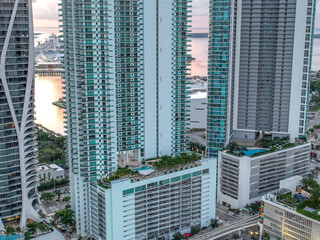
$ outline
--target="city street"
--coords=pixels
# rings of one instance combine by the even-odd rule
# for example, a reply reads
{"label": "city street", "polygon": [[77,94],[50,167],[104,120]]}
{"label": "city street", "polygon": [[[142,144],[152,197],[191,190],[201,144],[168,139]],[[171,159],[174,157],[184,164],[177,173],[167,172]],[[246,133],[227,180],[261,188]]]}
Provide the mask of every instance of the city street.
{"label": "city street", "polygon": [[209,228],[205,233],[204,231],[190,238],[190,240],[209,240],[226,239],[226,235],[227,236],[247,228],[253,227],[257,225],[259,219],[259,215],[257,215],[253,216],[247,217],[239,221],[235,221],[231,224],[227,224],[215,229]]}

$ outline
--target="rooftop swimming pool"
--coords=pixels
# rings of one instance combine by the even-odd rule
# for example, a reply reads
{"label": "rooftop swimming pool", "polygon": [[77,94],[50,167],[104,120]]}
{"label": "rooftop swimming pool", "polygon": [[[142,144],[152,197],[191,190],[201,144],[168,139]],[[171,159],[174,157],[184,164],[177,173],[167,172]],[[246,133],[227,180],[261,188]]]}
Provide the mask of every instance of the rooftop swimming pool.
{"label": "rooftop swimming pool", "polygon": [[246,156],[250,156],[254,154],[266,151],[265,149],[249,149],[246,151],[244,151],[244,153]]}
{"label": "rooftop swimming pool", "polygon": [[133,171],[138,171],[145,170],[149,170],[153,168],[145,166],[144,166],[142,167],[137,169],[133,169]]}

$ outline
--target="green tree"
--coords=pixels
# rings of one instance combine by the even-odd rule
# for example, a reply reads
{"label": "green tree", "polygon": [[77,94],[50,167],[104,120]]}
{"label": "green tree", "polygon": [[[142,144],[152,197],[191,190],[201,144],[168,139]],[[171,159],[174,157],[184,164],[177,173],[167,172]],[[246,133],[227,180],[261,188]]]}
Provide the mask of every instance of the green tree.
{"label": "green tree", "polygon": [[34,222],[32,223],[28,223],[27,226],[30,231],[34,233],[37,231],[38,227],[38,223]]}
{"label": "green tree", "polygon": [[56,190],[55,195],[58,196],[58,202],[60,202],[61,195],[61,191],[60,190]]}
{"label": "green tree", "polygon": [[11,226],[7,226],[9,227],[5,227],[4,231],[3,231],[7,239],[11,238],[10,237],[10,235],[14,235],[16,232],[15,228]]}
{"label": "green tree", "polygon": [[210,227],[211,226],[213,228],[218,228],[220,226],[219,221],[218,219],[211,219]]}
{"label": "green tree", "polygon": [[46,231],[47,227],[46,228],[45,224],[41,223],[38,225],[38,229],[43,233]]}
{"label": "green tree", "polygon": [[244,155],[244,152],[248,149],[245,147],[243,147],[238,144],[235,142],[230,142],[225,148],[228,152],[235,153],[240,155]]}
{"label": "green tree", "polygon": [[200,232],[200,227],[191,227],[191,235],[195,235]]}
{"label": "green tree", "polygon": [[173,236],[173,240],[181,240],[183,237],[180,232],[176,232]]}
{"label": "green tree", "polygon": [[258,237],[254,235],[252,235],[251,238],[251,240],[258,240]]}
{"label": "green tree", "polygon": [[20,227],[16,227],[15,230],[15,231],[19,236],[19,240],[20,238],[20,234],[21,236],[22,231]]}
{"label": "green tree", "polygon": [[51,226],[55,228],[56,228],[58,224],[57,223],[55,220],[51,220],[50,223]]}
{"label": "green tree", "polygon": [[47,193],[42,193],[40,199],[42,201],[47,201],[55,199],[54,198],[54,194],[50,192],[45,192]]}
{"label": "green tree", "polygon": [[235,232],[232,236],[233,239],[239,239],[241,237],[237,234]]}
{"label": "green tree", "polygon": [[28,231],[24,233],[25,240],[29,240],[32,239],[32,236],[30,232]]}
{"label": "green tree", "polygon": [[264,232],[261,237],[261,240],[270,240],[270,237],[268,233],[266,232]]}
{"label": "green tree", "polygon": [[71,226],[75,223],[74,218],[74,213],[70,208],[66,208],[61,212],[60,219],[62,224],[66,227]]}

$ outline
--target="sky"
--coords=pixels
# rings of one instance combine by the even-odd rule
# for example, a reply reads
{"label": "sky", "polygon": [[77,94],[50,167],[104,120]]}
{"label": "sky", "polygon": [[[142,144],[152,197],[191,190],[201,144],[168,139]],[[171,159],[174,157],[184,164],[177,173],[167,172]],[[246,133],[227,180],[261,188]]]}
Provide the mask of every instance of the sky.
{"label": "sky", "polygon": [[[57,32],[59,24],[58,19],[58,0],[33,0],[34,22],[35,32],[39,32],[44,30],[44,27],[48,28],[52,28],[52,32]],[[208,14],[209,0],[193,0],[192,5],[193,17],[192,22],[193,32],[208,32]],[[316,33],[320,32],[320,0],[317,0],[317,5],[316,26]]]}

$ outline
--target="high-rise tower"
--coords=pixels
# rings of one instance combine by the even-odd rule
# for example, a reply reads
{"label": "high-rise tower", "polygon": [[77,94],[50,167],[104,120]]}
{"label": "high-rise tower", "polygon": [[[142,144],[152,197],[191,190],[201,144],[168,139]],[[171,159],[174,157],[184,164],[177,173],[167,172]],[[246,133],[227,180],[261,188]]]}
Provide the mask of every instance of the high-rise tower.
{"label": "high-rise tower", "polygon": [[123,1],[91,0],[87,1],[75,0],[62,0],[62,6],[64,45],[65,83],[67,107],[68,156],[70,165],[71,193],[72,207],[75,211],[78,233],[85,236],[89,230],[88,214],[89,182],[100,180],[106,175],[110,175],[120,165],[165,155],[176,155],[186,151],[187,143],[186,135],[188,118],[187,109],[186,81],[187,71],[187,37],[189,0],[127,0]]}
{"label": "high-rise tower", "polygon": [[35,173],[35,165],[37,161],[35,150],[36,143],[35,138],[34,109],[34,77],[33,32],[31,0],[0,0],[0,52],[1,56],[0,65],[0,168],[0,228],[5,224],[20,223],[20,226],[25,226],[27,218],[37,219],[37,215],[32,206],[38,203],[36,192],[37,181],[37,177]]}
{"label": "high-rise tower", "polygon": [[267,132],[275,136],[289,136],[291,141],[306,134],[309,85],[311,66],[313,38],[315,9],[316,0],[261,0],[257,1],[247,0],[211,0],[210,5],[209,61],[208,88],[208,115],[207,138],[207,157],[217,156],[217,152],[229,142],[230,138],[252,140],[256,139],[259,132]]}

